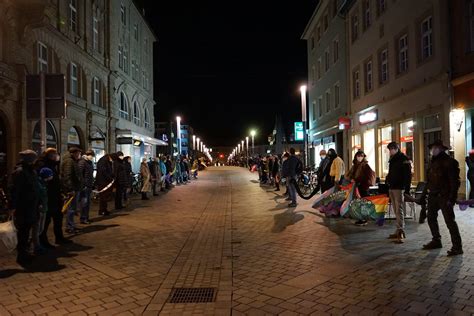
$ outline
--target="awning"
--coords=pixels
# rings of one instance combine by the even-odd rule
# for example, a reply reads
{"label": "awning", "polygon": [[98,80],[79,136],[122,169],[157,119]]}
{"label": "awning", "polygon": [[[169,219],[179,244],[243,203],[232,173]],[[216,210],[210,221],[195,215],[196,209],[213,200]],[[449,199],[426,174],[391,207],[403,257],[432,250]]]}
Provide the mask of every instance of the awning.
{"label": "awning", "polygon": [[131,140],[139,140],[146,144],[162,146],[168,146],[168,143],[158,139],[145,135],[134,132],[130,130],[121,130],[117,129],[116,131],[116,135],[117,139],[119,138],[130,139],[132,144],[134,142]]}

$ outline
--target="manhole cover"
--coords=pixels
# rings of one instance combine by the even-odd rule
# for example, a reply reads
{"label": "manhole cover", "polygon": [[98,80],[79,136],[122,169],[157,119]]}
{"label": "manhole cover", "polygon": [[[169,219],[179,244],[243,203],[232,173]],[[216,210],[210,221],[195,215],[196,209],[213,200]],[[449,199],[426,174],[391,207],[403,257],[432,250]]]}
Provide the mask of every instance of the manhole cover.
{"label": "manhole cover", "polygon": [[174,288],[171,293],[169,299],[169,303],[207,303],[214,302],[216,297],[216,288]]}

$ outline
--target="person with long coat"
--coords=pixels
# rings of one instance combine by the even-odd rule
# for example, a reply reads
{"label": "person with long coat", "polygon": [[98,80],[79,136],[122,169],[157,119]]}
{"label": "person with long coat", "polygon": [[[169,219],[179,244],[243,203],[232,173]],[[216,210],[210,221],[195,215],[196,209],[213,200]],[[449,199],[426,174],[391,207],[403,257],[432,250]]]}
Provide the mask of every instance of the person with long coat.
{"label": "person with long coat", "polygon": [[140,173],[143,181],[143,185],[141,190],[142,196],[142,200],[148,200],[147,193],[151,191],[151,173],[148,165],[146,161],[146,158],[143,158],[142,161],[140,168]]}
{"label": "person with long coat", "polygon": [[123,162],[124,154],[120,151],[112,155],[115,184],[115,191],[116,189],[115,198],[115,210],[119,210],[124,208],[123,203],[124,192],[125,192],[129,184],[129,180],[126,169]]}
{"label": "person with long coat", "polygon": [[111,155],[107,154],[100,158],[97,164],[96,185],[99,192],[99,215],[103,215],[106,216],[111,214],[108,210],[108,201],[111,199],[113,188],[114,175],[112,163],[112,159]]}

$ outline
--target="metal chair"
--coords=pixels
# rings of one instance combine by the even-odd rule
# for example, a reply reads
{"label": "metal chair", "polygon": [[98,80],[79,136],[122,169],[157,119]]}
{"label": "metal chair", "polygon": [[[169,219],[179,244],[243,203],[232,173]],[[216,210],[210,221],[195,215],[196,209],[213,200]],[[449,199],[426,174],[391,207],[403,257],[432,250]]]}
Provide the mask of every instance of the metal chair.
{"label": "metal chair", "polygon": [[413,219],[416,220],[416,202],[414,201],[421,199],[423,196],[424,192],[426,188],[426,183],[424,182],[419,182],[416,187],[415,190],[410,191],[410,195],[413,199],[404,203],[410,207]]}

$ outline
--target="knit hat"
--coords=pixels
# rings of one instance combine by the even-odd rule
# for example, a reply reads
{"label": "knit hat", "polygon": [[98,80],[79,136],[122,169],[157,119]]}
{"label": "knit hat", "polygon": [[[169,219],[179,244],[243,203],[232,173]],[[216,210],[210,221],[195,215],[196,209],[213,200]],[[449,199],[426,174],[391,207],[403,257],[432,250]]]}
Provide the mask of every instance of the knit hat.
{"label": "knit hat", "polygon": [[74,146],[72,147],[71,147],[68,149],[69,153],[73,154],[78,152],[82,152],[82,150],[78,147]]}
{"label": "knit hat", "polygon": [[40,170],[39,174],[41,178],[46,179],[54,176],[53,172],[50,168],[46,168],[46,167]]}
{"label": "knit hat", "polygon": [[19,153],[20,159],[21,162],[28,163],[33,163],[37,158],[37,153],[34,151],[30,149],[28,149]]}

